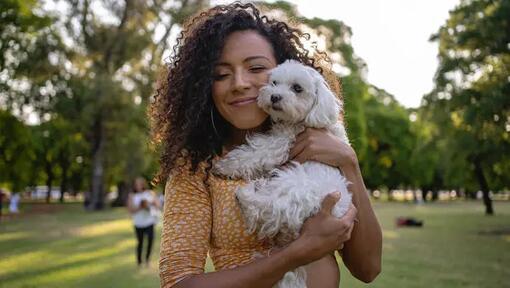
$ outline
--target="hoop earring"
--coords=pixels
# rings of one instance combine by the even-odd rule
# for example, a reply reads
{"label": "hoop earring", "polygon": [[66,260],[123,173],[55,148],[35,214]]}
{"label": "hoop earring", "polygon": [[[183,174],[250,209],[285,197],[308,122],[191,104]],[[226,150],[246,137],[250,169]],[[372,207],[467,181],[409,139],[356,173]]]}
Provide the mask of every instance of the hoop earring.
{"label": "hoop earring", "polygon": [[221,138],[215,126],[214,118],[213,113],[213,108],[211,105],[210,113],[211,117],[211,121],[213,129],[215,133],[218,138]]}

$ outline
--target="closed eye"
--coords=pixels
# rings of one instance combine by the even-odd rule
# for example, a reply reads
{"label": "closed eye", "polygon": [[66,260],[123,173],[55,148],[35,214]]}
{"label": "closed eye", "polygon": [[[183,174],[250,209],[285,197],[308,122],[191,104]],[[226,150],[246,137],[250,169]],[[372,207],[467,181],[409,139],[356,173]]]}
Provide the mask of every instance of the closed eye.
{"label": "closed eye", "polygon": [[262,72],[266,70],[266,67],[264,66],[254,66],[249,69],[250,71],[251,72],[258,73]]}
{"label": "closed eye", "polygon": [[219,81],[223,80],[229,76],[231,74],[215,74],[213,77],[215,81]]}

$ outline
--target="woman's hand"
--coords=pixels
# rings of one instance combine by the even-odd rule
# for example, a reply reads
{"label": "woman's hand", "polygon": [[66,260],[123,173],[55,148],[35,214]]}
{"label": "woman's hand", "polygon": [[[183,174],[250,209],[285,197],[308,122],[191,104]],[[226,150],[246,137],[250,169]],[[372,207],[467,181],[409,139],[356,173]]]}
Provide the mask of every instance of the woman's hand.
{"label": "woman's hand", "polygon": [[312,160],[343,169],[347,166],[351,166],[357,163],[357,158],[355,153],[351,146],[344,142],[338,137],[332,134],[325,129],[306,128],[306,130],[299,134],[293,147],[290,151],[289,159],[302,163],[308,160]]}
{"label": "woman's hand", "polygon": [[299,247],[298,251],[302,251],[298,258],[300,262],[304,265],[319,259],[330,253],[343,247],[343,243],[349,240],[354,226],[355,218],[358,210],[352,205],[345,215],[341,219],[334,217],[331,213],[332,209],[340,197],[340,193],[331,193],[326,196],[322,203],[321,210],[317,214],[305,221],[299,238],[291,244]]}

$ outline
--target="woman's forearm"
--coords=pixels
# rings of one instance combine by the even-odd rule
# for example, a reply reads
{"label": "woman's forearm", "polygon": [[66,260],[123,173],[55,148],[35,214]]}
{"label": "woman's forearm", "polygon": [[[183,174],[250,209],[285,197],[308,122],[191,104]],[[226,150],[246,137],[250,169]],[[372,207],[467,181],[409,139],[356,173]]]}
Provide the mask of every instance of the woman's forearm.
{"label": "woman's forearm", "polygon": [[173,287],[178,288],[193,288],[198,287],[221,288],[270,288],[282,278],[286,272],[293,270],[301,265],[299,258],[300,251],[296,245],[291,245],[267,257],[262,258],[251,263],[232,269],[208,273],[192,276],[183,280]]}
{"label": "woman's forearm", "polygon": [[342,169],[347,180],[351,182],[349,189],[353,195],[353,203],[356,207],[358,211],[357,217],[359,221],[355,225],[351,235],[351,239],[346,243],[342,252],[342,259],[351,273],[358,279],[367,283],[373,281],[380,272],[381,268],[382,246],[382,235],[381,228],[370,202],[369,196],[366,190],[361,173],[358,162],[355,160],[353,164]]}

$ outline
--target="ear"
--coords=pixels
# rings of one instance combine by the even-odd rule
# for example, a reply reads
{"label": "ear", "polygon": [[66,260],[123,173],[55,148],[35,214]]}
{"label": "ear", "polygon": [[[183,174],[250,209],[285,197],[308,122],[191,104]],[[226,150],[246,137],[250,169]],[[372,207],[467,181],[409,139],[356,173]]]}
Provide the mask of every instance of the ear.
{"label": "ear", "polygon": [[305,120],[305,124],[310,127],[319,128],[324,128],[330,125],[337,123],[340,112],[342,108],[341,103],[330,89],[327,83],[320,73],[312,68],[308,68],[310,69],[309,73],[313,75],[315,83],[315,103]]}

